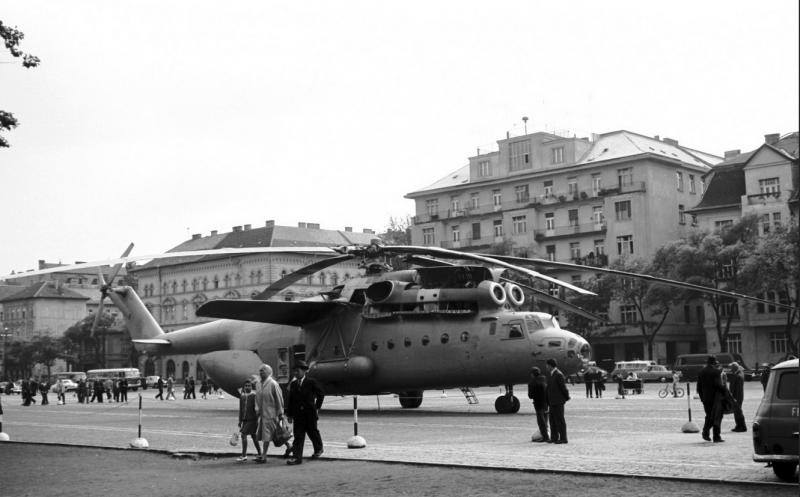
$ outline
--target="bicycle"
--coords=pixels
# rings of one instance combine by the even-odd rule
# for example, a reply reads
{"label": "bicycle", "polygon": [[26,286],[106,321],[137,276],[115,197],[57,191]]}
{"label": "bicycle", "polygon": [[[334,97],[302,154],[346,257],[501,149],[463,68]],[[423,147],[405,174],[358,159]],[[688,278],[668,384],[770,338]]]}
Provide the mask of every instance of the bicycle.
{"label": "bicycle", "polygon": [[659,398],[665,398],[671,395],[679,398],[684,396],[684,389],[676,385],[674,388],[672,383],[665,383],[662,389],[659,390],[658,393]]}

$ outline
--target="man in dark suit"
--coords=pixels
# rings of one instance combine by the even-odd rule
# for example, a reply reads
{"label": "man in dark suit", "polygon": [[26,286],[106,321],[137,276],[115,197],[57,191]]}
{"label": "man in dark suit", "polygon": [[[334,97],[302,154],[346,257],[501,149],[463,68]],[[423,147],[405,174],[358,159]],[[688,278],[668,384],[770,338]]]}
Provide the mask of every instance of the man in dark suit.
{"label": "man in dark suit", "polygon": [[537,423],[541,437],[539,438],[532,438],[532,442],[549,442],[550,438],[548,434],[548,421],[549,405],[547,393],[547,380],[545,376],[541,375],[541,370],[537,367],[531,368],[531,380],[528,386],[528,397],[532,399],[534,408],[536,413]]}
{"label": "man in dark suit", "polygon": [[570,398],[569,392],[566,386],[566,380],[564,374],[558,369],[556,360],[551,358],[546,363],[549,375],[547,389],[550,412],[550,442],[557,444],[567,444],[566,423],[564,415],[564,405]]}
{"label": "man in dark suit", "polygon": [[717,359],[714,355],[710,355],[707,359],[707,365],[699,372],[697,383],[697,393],[703,405],[705,413],[705,420],[702,432],[702,438],[707,441],[711,441],[710,435],[710,431],[713,431],[713,442],[717,443],[725,441],[721,438],[721,423],[723,415],[723,400],[725,399],[726,387],[722,380],[722,370]]}
{"label": "man in dark suit", "polygon": [[319,458],[323,451],[323,445],[320,433],[317,426],[318,422],[318,411],[321,407],[324,399],[324,393],[318,382],[307,375],[308,365],[302,360],[295,361],[294,373],[295,377],[288,386],[288,399],[286,403],[286,413],[289,419],[294,425],[293,457],[286,462],[290,465],[302,464],[305,437],[307,433],[314,449],[312,459]]}

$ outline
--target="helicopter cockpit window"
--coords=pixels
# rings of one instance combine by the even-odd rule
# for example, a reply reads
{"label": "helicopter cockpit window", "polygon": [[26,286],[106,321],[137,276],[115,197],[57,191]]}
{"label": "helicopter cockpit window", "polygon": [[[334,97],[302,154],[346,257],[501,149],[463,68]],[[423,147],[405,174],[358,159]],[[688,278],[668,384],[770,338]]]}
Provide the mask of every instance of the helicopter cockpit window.
{"label": "helicopter cockpit window", "polygon": [[520,324],[512,324],[509,328],[509,333],[508,338],[523,338],[523,333],[522,328]]}
{"label": "helicopter cockpit window", "polygon": [[552,339],[548,341],[548,347],[553,348],[561,348],[563,344],[562,340]]}
{"label": "helicopter cockpit window", "polygon": [[533,330],[543,329],[544,327],[540,319],[536,316],[526,316],[526,324],[528,328],[529,332]]}

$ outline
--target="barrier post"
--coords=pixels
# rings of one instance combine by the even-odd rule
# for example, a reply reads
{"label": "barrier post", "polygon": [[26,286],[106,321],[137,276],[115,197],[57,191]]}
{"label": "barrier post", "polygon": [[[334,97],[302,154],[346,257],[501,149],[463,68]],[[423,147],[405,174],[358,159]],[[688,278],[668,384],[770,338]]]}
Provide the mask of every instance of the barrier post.
{"label": "barrier post", "polygon": [[358,416],[357,399],[357,395],[353,395],[353,400],[354,424],[354,436],[349,439],[347,443],[348,448],[366,448],[366,442],[364,438],[358,435]]}
{"label": "barrier post", "polygon": [[138,407],[138,416],[139,420],[138,427],[138,437],[130,442],[130,446],[133,448],[138,448],[140,449],[149,447],[149,443],[146,439],[142,438],[142,402],[143,400],[141,392],[138,395],[139,400]]}

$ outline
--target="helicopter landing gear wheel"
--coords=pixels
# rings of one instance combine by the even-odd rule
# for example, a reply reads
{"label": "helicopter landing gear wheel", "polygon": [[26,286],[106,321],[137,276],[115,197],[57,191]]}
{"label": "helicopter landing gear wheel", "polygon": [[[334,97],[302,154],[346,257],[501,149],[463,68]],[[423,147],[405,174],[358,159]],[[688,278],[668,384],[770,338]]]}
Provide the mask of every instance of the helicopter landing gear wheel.
{"label": "helicopter landing gear wheel", "polygon": [[423,398],[423,391],[407,391],[405,392],[399,392],[399,399],[400,403],[403,408],[417,408],[421,405]]}
{"label": "helicopter landing gear wheel", "polygon": [[518,412],[520,408],[520,402],[518,398],[513,395],[513,385],[505,385],[506,393],[498,397],[495,402],[495,408],[498,414],[514,414]]}

